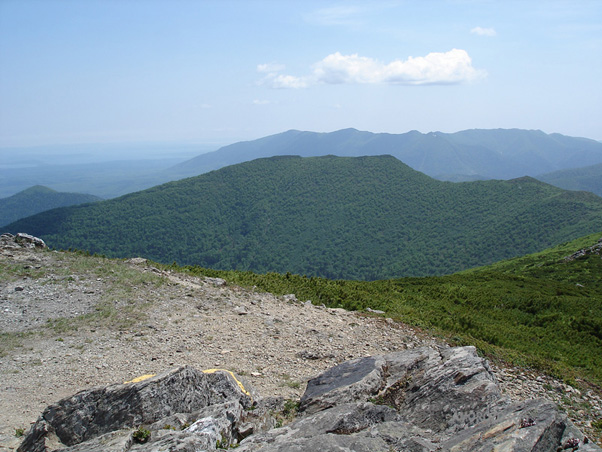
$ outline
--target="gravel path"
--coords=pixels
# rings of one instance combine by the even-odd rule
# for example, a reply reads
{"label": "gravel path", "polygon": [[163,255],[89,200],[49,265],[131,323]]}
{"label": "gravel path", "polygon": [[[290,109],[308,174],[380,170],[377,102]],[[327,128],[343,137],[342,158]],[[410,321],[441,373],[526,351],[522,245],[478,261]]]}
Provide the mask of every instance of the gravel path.
{"label": "gravel path", "polygon": [[[0,246],[0,352],[0,451],[14,450],[18,443],[16,429],[27,429],[48,404],[86,388],[130,380],[141,375],[158,373],[178,365],[188,364],[200,369],[223,368],[239,373],[263,396],[301,397],[308,379],[344,360],[441,342],[408,326],[377,315],[368,315],[315,306],[292,295],[281,297],[226,285],[222,280],[200,278],[158,270],[142,259],[119,261],[68,253]],[[557,380],[518,369],[494,369],[503,389],[514,399],[544,396],[559,401],[568,399],[567,409],[580,427],[586,428],[593,415],[601,417],[599,393],[579,394]]]}

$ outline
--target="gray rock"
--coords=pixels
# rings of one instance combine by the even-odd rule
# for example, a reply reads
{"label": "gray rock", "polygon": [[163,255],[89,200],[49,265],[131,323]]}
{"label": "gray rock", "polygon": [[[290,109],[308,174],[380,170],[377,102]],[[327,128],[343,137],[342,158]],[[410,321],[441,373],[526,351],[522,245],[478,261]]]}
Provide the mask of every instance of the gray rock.
{"label": "gray rock", "polygon": [[86,442],[72,447],[59,449],[53,452],[124,452],[129,451],[134,443],[133,434],[135,430],[133,429],[122,429],[113,431],[97,437],[92,440]]}
{"label": "gray rock", "polygon": [[[342,444],[364,444],[367,448],[360,448],[356,450],[376,450],[369,447],[370,441],[375,448],[373,437],[369,442],[354,433],[365,431],[380,423],[397,419],[398,413],[390,407],[375,405],[371,403],[350,403],[337,406],[300,418],[283,427],[272,430],[262,435],[256,435],[243,441],[238,450],[246,452],[259,450],[264,451],[274,451],[287,450],[288,445],[292,450],[341,450]],[[323,439],[325,445],[316,449],[312,449],[313,445],[318,437]],[[350,435],[356,439],[349,441]],[[331,444],[328,449],[325,444]]]}
{"label": "gray rock", "polygon": [[22,233],[17,233],[14,239],[14,241],[24,247],[29,248],[38,248],[43,249],[47,247],[44,241],[41,239],[28,234]]}
{"label": "gray rock", "polygon": [[376,314],[385,314],[385,311],[372,309],[368,307],[366,309],[367,313],[368,312]]}
{"label": "gray rock", "polygon": [[474,347],[446,348],[439,350],[423,347],[381,356],[363,358],[345,362],[328,370],[308,383],[306,391],[301,399],[300,410],[310,414],[340,404],[372,399],[378,403],[386,404],[396,408],[407,422],[436,431],[456,431],[475,424],[486,418],[492,407],[501,402],[501,394],[495,380],[485,361],[478,357]]}
{"label": "gray rock", "polygon": [[489,369],[487,362],[478,356],[474,347],[458,347],[435,350],[426,348],[417,349],[422,353],[409,362],[405,357],[413,354],[399,353],[384,356],[387,361],[387,378],[385,387],[380,394],[384,401],[398,408],[406,421],[420,427],[450,434],[471,426],[489,417],[490,413],[508,401],[503,400],[495,377]]}
{"label": "gray rock", "polygon": [[0,247],[5,248],[13,249],[26,248],[36,248],[43,249],[47,248],[45,242],[41,239],[28,234],[22,233],[18,233],[16,236],[9,233],[3,233],[0,237]]}
{"label": "gray rock", "polygon": [[[502,396],[486,361],[478,357],[473,347],[437,348],[424,347],[401,352],[352,360],[333,367],[309,382],[295,418],[291,419],[291,405],[280,398],[258,399],[239,386],[238,379],[228,372],[202,373],[186,367],[134,384],[112,386],[85,391],[48,407],[29,431],[18,451],[41,452],[52,450],[64,452],[155,452],[166,451],[195,452],[237,446],[240,452],[329,451],[407,451],[412,452],[459,451],[536,452],[565,450],[602,451],[593,443],[586,444],[583,435],[552,402],[541,399],[512,404]],[[135,434],[138,427],[148,429],[150,436],[143,444],[136,441]]]}
{"label": "gray rock", "polygon": [[204,373],[189,367],[180,368],[136,383],[115,385],[83,391],[46,408],[25,438],[18,451],[26,452],[44,451],[46,439],[55,434],[65,446],[73,446],[112,431],[156,422],[163,418],[179,413],[191,413],[209,406],[231,401],[235,401],[243,407],[250,407],[252,403],[251,397],[240,388],[238,384],[230,374],[224,372]]}
{"label": "gray rock", "polygon": [[521,452],[534,451],[546,452],[555,451],[561,445],[563,433],[567,427],[568,423],[566,416],[560,413],[554,403],[541,399],[537,399],[513,405],[494,414],[488,419],[471,428],[459,433],[443,444],[443,448],[452,452],[472,451],[481,452],[494,450],[502,452],[507,451]]}
{"label": "gray rock", "polygon": [[214,277],[216,278],[209,277],[205,277],[204,281],[214,286],[219,287],[225,287],[227,284],[226,280],[225,280],[221,278]]}
{"label": "gray rock", "polygon": [[330,369],[308,382],[306,390],[300,401],[300,411],[310,414],[340,404],[366,400],[371,396],[376,395],[383,385],[385,360],[381,357],[367,357],[344,362]]}

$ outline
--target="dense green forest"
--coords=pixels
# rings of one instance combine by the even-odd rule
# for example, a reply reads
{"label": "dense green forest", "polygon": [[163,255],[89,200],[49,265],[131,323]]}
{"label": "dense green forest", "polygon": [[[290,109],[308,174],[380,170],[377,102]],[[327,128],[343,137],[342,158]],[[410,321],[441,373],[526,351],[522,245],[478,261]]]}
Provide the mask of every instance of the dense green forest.
{"label": "dense green forest", "polygon": [[441,182],[415,171],[391,156],[365,157],[327,157],[304,158],[288,156],[268,158],[231,166],[196,177],[170,183],[96,204],[57,209],[21,220],[7,227],[10,232],[25,232],[42,237],[51,247],[81,249],[114,257],[142,256],[164,263],[192,264],[210,268],[292,273],[336,279],[372,280],[405,276],[442,275],[536,251],[600,229],[602,222],[602,198],[583,192],[568,192],[529,178],[506,181],[483,181],[459,183]]}
{"label": "dense green forest", "polygon": [[537,176],[538,179],[545,182],[565,189],[574,190],[581,190],[590,191],[602,197],[602,164],[598,164],[585,167],[562,170]]}
{"label": "dense green forest", "polygon": [[93,202],[101,200],[99,197],[87,194],[58,192],[47,187],[36,185],[7,198],[0,199],[0,226],[4,226],[17,220],[26,217],[54,208]]}
{"label": "dense green forest", "polygon": [[[280,294],[295,293],[300,300],[310,299],[315,304],[358,310],[369,308],[385,311],[387,315],[442,335],[453,343],[475,345],[492,358],[501,358],[517,365],[537,367],[569,380],[580,378],[602,386],[602,232],[560,245],[542,252],[447,276],[385,280],[369,282],[334,280],[288,274],[218,271],[192,267],[185,268],[189,273],[225,278],[228,282]],[[579,250],[592,248],[598,248],[573,259],[565,259]]]}

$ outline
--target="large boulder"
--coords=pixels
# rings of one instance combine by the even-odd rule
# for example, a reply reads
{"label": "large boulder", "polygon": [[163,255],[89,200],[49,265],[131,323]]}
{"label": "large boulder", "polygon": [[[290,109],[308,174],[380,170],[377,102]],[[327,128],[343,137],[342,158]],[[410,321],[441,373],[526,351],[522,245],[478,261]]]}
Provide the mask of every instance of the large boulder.
{"label": "large boulder", "polygon": [[201,372],[187,366],[134,383],[114,385],[83,391],[47,407],[29,432],[18,450],[20,452],[43,452],[47,450],[47,443],[55,445],[57,441],[64,446],[74,446],[105,434],[142,425],[150,425],[170,416],[180,413],[194,413],[211,406],[228,402],[234,402],[243,409],[251,406],[252,400],[250,393],[241,385],[238,379],[228,372]]}
{"label": "large boulder", "polygon": [[308,382],[307,388],[300,402],[299,417],[290,424],[244,440],[238,450],[242,452],[335,451],[381,451],[393,450],[419,452],[450,451],[496,451],[500,452],[551,451],[579,442],[582,450],[602,450],[593,444],[584,444],[584,437],[551,402],[541,399],[514,405],[502,396],[494,376],[489,369],[487,362],[478,356],[474,347],[436,348],[425,347],[385,355],[362,358],[348,361],[330,369]]}
{"label": "large boulder", "polygon": [[343,363],[328,370],[316,378],[308,382],[307,389],[301,400],[301,412],[312,413],[342,403],[369,400],[394,407],[407,422],[436,431],[458,431],[487,418],[488,412],[503,401],[495,377],[489,369],[487,362],[478,357],[474,347],[444,348],[437,349],[423,347],[381,356],[363,358]]}
{"label": "large boulder", "polygon": [[13,249],[26,248],[28,249],[33,248],[43,249],[47,248],[45,242],[41,239],[25,233],[18,233],[16,236],[9,233],[4,233],[0,235],[0,247],[5,248]]}

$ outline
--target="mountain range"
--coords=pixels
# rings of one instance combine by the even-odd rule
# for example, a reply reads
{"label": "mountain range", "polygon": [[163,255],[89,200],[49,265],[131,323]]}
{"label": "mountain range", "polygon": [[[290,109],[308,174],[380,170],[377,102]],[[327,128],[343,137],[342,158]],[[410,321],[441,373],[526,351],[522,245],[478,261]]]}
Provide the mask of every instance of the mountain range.
{"label": "mountain range", "polygon": [[564,169],[587,166],[602,163],[602,143],[590,139],[570,137],[559,134],[549,134],[536,130],[504,129],[485,130],[475,129],[452,133],[433,132],[425,134],[415,131],[402,134],[372,133],[348,128],[329,133],[306,132],[293,130],[251,141],[236,143],[202,155],[176,165],[167,171],[174,175],[185,176],[196,175],[225,166],[258,158],[280,155],[297,155],[305,157],[325,155],[349,156],[392,155],[415,170],[441,180],[510,179],[525,176],[535,177],[542,174]]}
{"label": "mountain range", "polygon": [[602,223],[602,198],[586,192],[566,191],[527,177],[504,181],[497,180],[455,183],[438,181],[412,169],[392,156],[354,157],[308,157],[280,156],[247,162],[94,204],[55,209],[21,220],[6,227],[9,232],[26,232],[42,237],[54,248],[76,248],[115,257],[143,256],[164,263],[190,264],[219,269],[251,270],[257,272],[288,272],[322,277],[368,280],[407,276],[446,274],[532,252],[599,230]]}
{"label": "mountain range", "polygon": [[[293,130],[255,140],[230,144],[210,153],[200,145],[195,158],[184,158],[184,151],[194,154],[193,146],[165,148],[161,159],[158,150],[149,145],[148,153],[153,159],[144,156],[143,147],[136,149],[135,155],[118,147],[97,149],[93,146],[83,157],[74,158],[73,153],[54,160],[42,159],[44,149],[35,149],[31,155],[15,160],[24,151],[11,151],[8,155],[13,157],[0,179],[0,197],[9,196],[34,185],[42,184],[58,191],[91,193],[106,199],[141,190],[163,183],[197,175],[226,166],[265,157],[280,155],[314,156],[329,155],[347,156],[392,155],[413,168],[439,180],[462,181],[493,179],[506,179],[529,176],[569,189],[577,188],[602,195],[597,178],[589,176],[591,170],[584,168],[585,173],[572,172],[574,168],[602,164],[602,143],[592,140],[545,133],[537,130],[504,129],[488,130],[475,129],[452,133],[433,132],[424,134],[416,131],[400,134],[374,133],[346,129],[328,133],[319,133]],[[571,174],[560,177],[556,174],[547,177],[546,173],[571,169]],[[52,147],[46,151],[55,153],[60,151]],[[100,161],[91,163],[95,155]],[[123,159],[117,159],[120,149]],[[599,175],[601,169],[593,170]]]}

